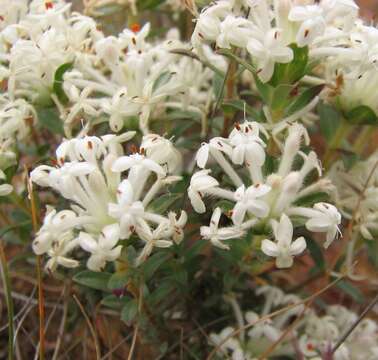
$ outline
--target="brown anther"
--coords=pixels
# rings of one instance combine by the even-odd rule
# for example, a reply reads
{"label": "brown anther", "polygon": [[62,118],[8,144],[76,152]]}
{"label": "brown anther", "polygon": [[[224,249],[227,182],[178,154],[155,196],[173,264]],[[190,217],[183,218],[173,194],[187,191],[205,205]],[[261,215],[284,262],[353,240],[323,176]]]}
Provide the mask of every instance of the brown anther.
{"label": "brown anther", "polygon": [[135,46],[136,44],[136,40],[133,36],[132,41],[132,42]]}
{"label": "brown anther", "polygon": [[241,129],[241,128],[239,123],[237,123],[236,122],[235,127],[239,132]]}
{"label": "brown anther", "polygon": [[131,232],[134,232],[135,231],[135,227],[134,226],[130,226],[130,228],[129,228]]}
{"label": "brown anther", "polygon": [[53,3],[51,1],[47,1],[46,3],[45,1],[45,8],[46,10],[54,8],[53,7]]}
{"label": "brown anther", "polygon": [[130,27],[131,31],[135,33],[138,33],[141,29],[141,27],[139,23],[133,23]]}
{"label": "brown anther", "polygon": [[304,37],[306,38],[309,34],[309,32],[310,32],[307,28],[304,33]]}
{"label": "brown anther", "polygon": [[93,145],[91,141],[88,141],[87,143],[88,149],[92,150],[93,149]]}
{"label": "brown anther", "polygon": [[140,153],[141,155],[145,155],[145,150],[142,146],[142,148],[140,148]]}
{"label": "brown anther", "polygon": [[130,146],[130,149],[133,154],[136,154],[138,151],[137,147],[133,144]]}
{"label": "brown anther", "polygon": [[216,143],[221,147],[223,147],[222,143],[219,141]]}
{"label": "brown anther", "polygon": [[289,95],[292,97],[294,97],[298,96],[299,92],[299,88],[300,87],[296,86],[290,91]]}
{"label": "brown anther", "polygon": [[0,15],[0,21],[4,21],[5,20],[3,16]]}
{"label": "brown anther", "polygon": [[277,39],[278,37],[278,32],[277,30],[274,34],[274,38]]}

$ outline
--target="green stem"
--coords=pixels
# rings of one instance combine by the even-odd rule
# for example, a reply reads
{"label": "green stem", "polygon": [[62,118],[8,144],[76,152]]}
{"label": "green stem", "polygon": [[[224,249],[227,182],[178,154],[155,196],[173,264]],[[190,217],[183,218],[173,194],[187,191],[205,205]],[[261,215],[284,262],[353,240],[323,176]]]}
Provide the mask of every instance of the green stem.
{"label": "green stem", "polygon": [[13,321],[14,315],[14,310],[12,297],[11,292],[11,284],[10,284],[8,268],[3,246],[2,241],[0,241],[0,254],[1,272],[2,280],[4,288],[6,300],[8,315],[8,360],[14,360],[14,348],[13,344],[14,332],[14,325]]}
{"label": "green stem", "polygon": [[364,127],[360,132],[355,141],[353,145],[353,150],[355,154],[361,155],[367,143],[369,138],[372,133],[370,126],[364,126]]}

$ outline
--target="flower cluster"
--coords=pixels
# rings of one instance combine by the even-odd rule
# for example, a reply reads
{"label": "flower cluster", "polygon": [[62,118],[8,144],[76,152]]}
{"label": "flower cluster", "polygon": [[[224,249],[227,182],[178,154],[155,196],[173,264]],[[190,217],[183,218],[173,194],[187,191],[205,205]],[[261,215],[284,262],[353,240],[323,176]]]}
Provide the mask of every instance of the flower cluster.
{"label": "flower cluster", "polygon": [[[33,123],[36,116],[34,108],[22,99],[19,99],[12,101],[5,95],[0,95],[0,181],[6,181],[6,176],[4,171],[11,166],[15,165],[17,156],[15,146],[16,142],[24,139],[29,132],[29,128]],[[4,183],[0,186],[0,196],[7,195],[12,192],[13,188],[10,184]]]}
{"label": "flower cluster", "polygon": [[[112,131],[118,132],[123,128],[127,119],[131,117],[139,117],[139,127],[145,133],[149,133],[149,120],[163,115],[167,109],[175,109],[188,110],[196,113],[201,117],[205,116],[213,97],[211,86],[212,71],[206,68],[199,62],[191,58],[172,53],[171,50],[180,49],[188,49],[188,45],[181,42],[177,31],[173,29],[168,32],[165,40],[155,43],[149,43],[146,39],[151,28],[148,23],[141,28],[137,24],[131,29],[126,29],[116,37],[112,36],[102,38],[94,43],[90,54],[82,54],[76,58],[74,68],[66,73],[64,77],[64,88],[71,105],[63,116],[66,127],[70,128],[78,115],[96,121],[109,121],[109,125]],[[224,61],[218,57],[215,61],[224,67]]]}
{"label": "flower cluster", "polygon": [[179,218],[172,211],[166,216],[154,212],[151,202],[158,196],[166,186],[181,179],[175,173],[179,168],[181,159],[179,154],[168,140],[152,134],[144,137],[139,152],[134,149],[132,155],[124,155],[122,144],[134,136],[134,132],[127,132],[119,136],[109,135],[101,137],[88,136],[64,141],[56,150],[56,166],[41,165],[31,172],[31,180],[41,186],[53,189],[70,203],[70,209],[58,211],[49,207],[43,224],[33,243],[33,250],[38,254],[47,254],[50,258],[46,267],[53,271],[58,265],[69,267],[77,267],[80,263],[71,257],[72,250],[79,248],[90,254],[87,264],[88,268],[95,271],[101,270],[108,261],[114,261],[121,255],[123,240],[129,239],[135,232],[143,245],[136,262],[137,266],[150,255],[154,247],[168,247],[181,241],[183,237],[183,228],[186,222],[186,214],[183,210]]}
{"label": "flower cluster", "polygon": [[360,233],[366,240],[373,240],[378,231],[378,205],[377,201],[378,195],[378,172],[376,171],[378,166],[378,152],[374,152],[367,160],[358,162],[349,170],[346,170],[342,162],[336,162],[330,172],[330,176],[334,183],[337,189],[335,202],[345,218],[351,220],[353,217],[355,230]]}
{"label": "flower cluster", "polygon": [[[192,176],[188,193],[192,204],[196,212],[203,213],[207,210],[202,198],[210,196],[226,200],[231,204],[232,209],[230,214],[232,225],[225,227],[220,227],[221,208],[216,208],[211,219],[210,226],[201,228],[201,235],[220,248],[228,249],[225,240],[241,237],[247,230],[269,226],[273,231],[275,242],[265,238],[262,243],[262,251],[269,256],[275,257],[277,267],[283,268],[292,266],[294,256],[303,252],[307,246],[303,237],[293,240],[293,224],[291,218],[306,218],[305,225],[309,231],[326,233],[326,241],[324,245],[327,248],[338,234],[342,216],[333,205],[325,203],[317,203],[311,208],[300,205],[301,199],[316,192],[330,192],[333,188],[329,180],[321,179],[307,186],[306,181],[314,169],[321,175],[321,168],[316,153],[312,151],[306,154],[300,150],[303,139],[307,139],[307,133],[303,125],[293,124],[288,130],[288,134],[284,143],[277,171],[268,170],[265,165],[267,157],[266,151],[268,135],[259,123],[246,121],[242,124],[237,124],[230,134],[228,138],[215,137],[202,145],[196,156],[197,164],[201,169]],[[206,167],[212,159],[215,163],[217,172],[222,171],[226,177],[228,186],[221,187],[220,182],[211,175],[211,170]],[[302,158],[301,167],[296,166],[298,158]]]}
{"label": "flower cluster", "polygon": [[[34,0],[28,5],[24,2],[7,5],[9,9],[4,16],[6,20],[0,33],[0,79],[6,86],[10,99],[22,98],[35,105],[42,106],[56,106],[65,127],[66,134],[70,136],[75,125],[81,125],[85,120],[89,127],[100,122],[108,121],[112,131],[120,131],[129,117],[139,118],[139,126],[147,134],[149,118],[159,117],[168,109],[190,110],[204,118],[213,98],[211,85],[212,71],[204,66],[197,60],[172,53],[173,49],[188,49],[190,45],[180,42],[177,30],[173,29],[167,34],[166,39],[151,43],[146,40],[150,30],[148,23],[141,28],[137,23],[116,36],[106,36],[97,28],[97,24],[92,18],[70,11],[70,5],[61,0],[52,1]],[[203,49],[221,68],[225,68],[225,61],[211,52],[210,48]]]}
{"label": "flower cluster", "polygon": [[229,49],[234,48],[245,49],[251,57],[256,66],[259,78],[264,82],[269,81],[272,76],[275,63],[290,63],[293,58],[292,44],[301,47],[309,46],[311,57],[316,58],[328,56],[338,52],[338,40],[348,35],[350,25],[358,16],[358,7],[353,0],[322,0],[314,4],[289,0],[272,1],[268,0],[254,1],[247,0],[241,1],[233,1],[223,0],[215,3],[204,9],[198,18],[192,38],[193,45],[198,46],[203,43],[215,43],[217,47]]}
{"label": "flower cluster", "polygon": [[[214,346],[219,346],[219,355],[228,354],[234,360],[253,360],[258,358],[273,344],[278,341],[295,317],[302,316],[302,319],[292,331],[292,339],[288,335],[274,350],[270,356],[295,356],[299,358],[317,360],[327,356],[344,333],[356,322],[358,315],[345,307],[338,305],[330,305],[326,307],[325,314],[321,315],[312,309],[305,309],[298,296],[291,294],[285,294],[281,289],[271,286],[261,286],[255,294],[264,296],[264,305],[260,314],[249,310],[240,320],[239,327],[251,324],[245,335],[242,331],[239,336],[232,336],[235,329],[231,327],[227,327],[218,334],[210,334],[210,343]],[[374,360],[378,355],[378,343],[377,339],[378,329],[376,322],[370,319],[363,319],[352,333],[333,355],[335,360]],[[278,309],[292,304],[300,304],[278,316],[263,320],[261,318]]]}

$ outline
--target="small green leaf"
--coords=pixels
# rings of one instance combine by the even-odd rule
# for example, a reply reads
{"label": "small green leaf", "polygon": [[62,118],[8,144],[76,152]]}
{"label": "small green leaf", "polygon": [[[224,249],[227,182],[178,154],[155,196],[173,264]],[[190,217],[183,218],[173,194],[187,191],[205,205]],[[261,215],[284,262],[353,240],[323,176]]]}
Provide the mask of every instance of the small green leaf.
{"label": "small green leaf", "polygon": [[319,245],[315,240],[307,236],[306,241],[307,247],[314,262],[315,266],[312,270],[324,270],[325,268],[325,263],[323,253],[320,246]]}
{"label": "small green leaf", "polygon": [[367,106],[362,105],[356,107],[350,111],[345,114],[345,117],[348,122],[352,124],[359,125],[378,125],[378,118],[374,111],[369,107]]}
{"label": "small green leaf", "polygon": [[366,245],[368,249],[368,257],[369,261],[373,264],[376,269],[378,269],[378,243],[377,239],[372,239],[374,240],[368,240],[366,241]]}
{"label": "small green leaf", "polygon": [[111,275],[108,282],[107,287],[112,290],[115,289],[119,289],[124,287],[128,282],[130,278],[127,272],[118,272]]}
{"label": "small green leaf", "polygon": [[161,251],[154,254],[150,257],[147,260],[143,265],[143,269],[144,277],[145,281],[148,281],[158,269],[161,265],[167,261],[170,256],[171,255],[165,252]]}
{"label": "small green leaf", "polygon": [[37,108],[37,113],[39,122],[41,126],[47,129],[51,132],[55,134],[59,134],[63,135],[64,133],[62,121],[59,116],[58,112],[56,108]]}
{"label": "small green leaf", "polygon": [[130,323],[135,319],[138,312],[138,305],[136,300],[135,299],[131,299],[133,300],[128,301],[124,307],[122,309],[121,314],[121,318],[124,322],[129,323]]}
{"label": "small green leaf", "polygon": [[243,59],[239,57],[230,50],[228,49],[221,49],[217,50],[217,52],[218,54],[223,55],[237,62],[237,63],[245,68],[255,75],[256,71],[256,70],[254,66]]}
{"label": "small green leaf", "polygon": [[105,291],[109,291],[107,284],[111,276],[111,274],[106,272],[95,272],[87,270],[86,270],[76,274],[73,278],[73,280],[79,284],[90,288]]}
{"label": "small green leaf", "polygon": [[270,79],[269,84],[275,87],[279,84],[292,84],[298,81],[306,74],[306,70],[308,62],[308,47],[303,47],[301,48],[294,44],[289,45],[292,49],[294,54],[294,58],[291,62],[286,64],[276,63],[274,73],[271,80]]}
{"label": "small green leaf", "polygon": [[153,201],[151,202],[150,207],[155,212],[159,214],[165,213],[174,203],[180,199],[182,199],[182,194],[172,193],[168,193],[170,194],[165,194],[159,197]]}
{"label": "small green leaf", "polygon": [[340,124],[340,114],[335,108],[330,105],[323,103],[319,103],[317,107],[317,111],[319,115],[319,120],[320,130],[325,137],[329,142],[333,138]]}
{"label": "small green leaf", "polygon": [[231,112],[234,110],[242,111],[244,114],[244,110],[247,115],[251,116],[254,120],[258,120],[259,116],[259,115],[254,108],[247,104],[247,102],[243,100],[239,99],[234,99],[236,100],[228,100],[223,102],[222,105],[222,109],[226,112]]}
{"label": "small green leaf", "polygon": [[360,304],[364,303],[364,296],[361,291],[350,282],[349,282],[345,280],[341,280],[337,285],[338,288],[348,295],[355,301]]}
{"label": "small green leaf", "polygon": [[131,300],[131,298],[126,296],[120,297],[113,295],[108,295],[101,300],[101,304],[105,306],[116,310],[120,310],[125,303]]}
{"label": "small green leaf", "polygon": [[159,88],[165,85],[169,82],[172,77],[172,72],[166,71],[167,72],[163,72],[154,82],[152,91],[154,92],[155,91]]}
{"label": "small green leaf", "polygon": [[287,112],[286,116],[289,116],[299,111],[309,104],[315,97],[319,95],[319,93],[323,90],[324,86],[325,85],[318,85],[307,89],[301,93],[297,99],[292,103]]}
{"label": "small green leaf", "polygon": [[73,65],[72,61],[71,63],[66,63],[59,66],[55,73],[54,77],[53,90],[57,96],[60,101],[64,104],[66,104],[69,100],[63,89],[63,77],[65,73],[66,72],[72,69]]}
{"label": "small green leaf", "polygon": [[137,6],[139,11],[152,10],[156,8],[165,2],[165,0],[145,0],[143,1],[139,1],[137,2]]}

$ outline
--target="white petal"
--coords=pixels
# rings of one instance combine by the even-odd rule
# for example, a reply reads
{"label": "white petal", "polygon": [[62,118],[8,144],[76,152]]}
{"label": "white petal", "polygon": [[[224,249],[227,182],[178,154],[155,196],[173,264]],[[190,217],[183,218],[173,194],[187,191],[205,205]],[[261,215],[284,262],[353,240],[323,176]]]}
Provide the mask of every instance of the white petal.
{"label": "white petal", "polygon": [[300,237],[293,242],[290,247],[290,255],[294,256],[297,255],[301,254],[306,248],[306,242],[304,238],[305,237]]}
{"label": "white petal", "polygon": [[278,241],[281,241],[285,243],[291,243],[293,235],[293,226],[291,222],[291,221],[286,214],[282,214],[277,228],[275,236]]}
{"label": "white petal", "polygon": [[135,160],[129,156],[123,156],[119,158],[113,163],[111,170],[114,172],[120,172],[128,170],[131,167],[135,164]]}
{"label": "white petal", "polygon": [[277,244],[270,240],[266,239],[262,240],[261,249],[263,252],[265,254],[272,257],[277,257],[279,254]]}
{"label": "white petal", "polygon": [[4,184],[0,185],[0,196],[6,196],[10,194],[13,190],[13,186],[9,184]]}
{"label": "white petal", "polygon": [[198,151],[196,155],[196,158],[197,166],[200,168],[204,169],[208,160],[209,152],[209,145],[207,144],[203,144]]}
{"label": "white petal", "polygon": [[203,202],[201,196],[197,193],[199,192],[193,191],[193,190],[189,188],[188,193],[189,198],[194,209],[197,213],[204,213],[206,212],[206,208]]}
{"label": "white petal", "polygon": [[93,253],[97,250],[98,246],[97,241],[94,240],[91,235],[88,234],[84,232],[80,232],[79,237],[79,244],[82,249],[88,252]]}

